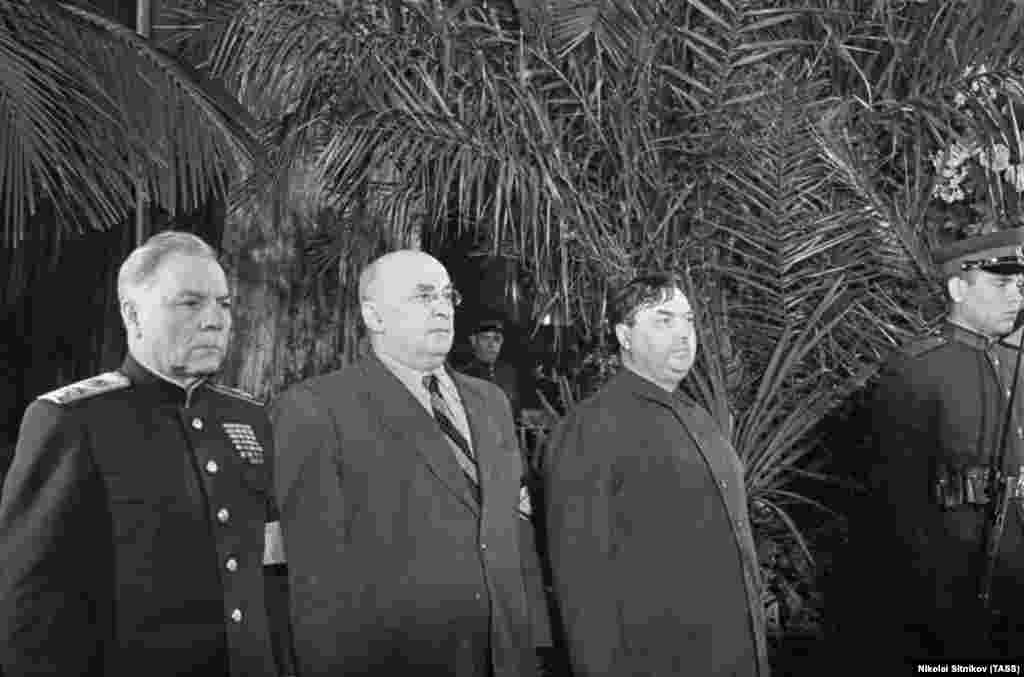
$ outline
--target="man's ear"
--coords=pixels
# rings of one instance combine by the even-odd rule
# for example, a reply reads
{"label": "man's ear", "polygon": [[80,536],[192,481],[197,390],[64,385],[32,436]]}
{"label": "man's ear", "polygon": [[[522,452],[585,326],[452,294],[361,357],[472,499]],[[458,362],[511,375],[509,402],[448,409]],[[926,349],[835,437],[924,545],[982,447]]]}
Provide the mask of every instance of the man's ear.
{"label": "man's ear", "polygon": [[621,347],[626,350],[630,350],[631,345],[629,327],[624,324],[620,323],[615,325],[615,334],[618,342]]}
{"label": "man's ear", "polygon": [[957,274],[947,279],[947,292],[952,302],[959,303],[963,301],[966,290],[967,281]]}
{"label": "man's ear", "polygon": [[132,299],[125,299],[120,302],[120,313],[126,329],[135,329],[139,327],[138,306]]}
{"label": "man's ear", "polygon": [[382,331],[383,327],[383,321],[378,307],[373,301],[367,300],[363,300],[360,305],[362,318],[365,325],[370,333],[378,333]]}

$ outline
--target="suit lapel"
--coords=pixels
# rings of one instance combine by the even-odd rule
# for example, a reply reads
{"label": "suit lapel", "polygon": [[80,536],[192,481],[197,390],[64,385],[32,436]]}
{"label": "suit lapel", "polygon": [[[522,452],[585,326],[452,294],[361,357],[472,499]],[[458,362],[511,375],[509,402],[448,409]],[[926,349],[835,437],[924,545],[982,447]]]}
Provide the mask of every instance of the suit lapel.
{"label": "suit lapel", "polygon": [[364,362],[365,392],[374,403],[373,410],[377,413],[380,423],[395,435],[401,446],[412,449],[426,463],[437,478],[475,513],[479,513],[479,506],[471,493],[466,479],[444,434],[429,413],[400,380],[396,377],[376,358],[369,358]]}
{"label": "suit lapel", "polygon": [[500,456],[491,446],[500,439],[500,431],[496,428],[496,424],[482,404],[483,400],[482,395],[460,374],[448,369],[449,374],[456,386],[470,427],[471,441],[477,463],[480,483],[481,495],[486,497],[488,488],[493,480],[494,462]]}

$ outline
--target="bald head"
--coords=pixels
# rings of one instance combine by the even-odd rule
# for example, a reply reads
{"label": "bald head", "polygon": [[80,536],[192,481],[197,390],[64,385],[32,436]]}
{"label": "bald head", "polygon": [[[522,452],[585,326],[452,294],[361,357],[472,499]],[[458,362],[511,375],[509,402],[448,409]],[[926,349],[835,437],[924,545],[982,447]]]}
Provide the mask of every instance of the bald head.
{"label": "bald head", "polygon": [[438,260],[426,253],[416,250],[397,250],[383,255],[371,262],[360,274],[358,294],[361,301],[374,299],[382,292],[386,293],[391,290],[402,285],[404,278],[418,275],[420,270],[433,267],[441,270],[445,270],[443,265]]}
{"label": "bald head", "polygon": [[372,262],[360,275],[359,288],[362,316],[368,331],[372,349],[408,367],[425,372],[435,369],[443,363],[452,345],[454,308],[451,281],[446,269],[437,259],[423,252],[412,250],[401,250],[386,254]]}

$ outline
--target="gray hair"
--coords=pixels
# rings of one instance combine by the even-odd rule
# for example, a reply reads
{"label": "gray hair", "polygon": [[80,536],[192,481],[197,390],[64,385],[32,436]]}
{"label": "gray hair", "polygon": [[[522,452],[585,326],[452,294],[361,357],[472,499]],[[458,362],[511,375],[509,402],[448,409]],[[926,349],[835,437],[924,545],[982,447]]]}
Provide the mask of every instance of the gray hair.
{"label": "gray hair", "polygon": [[118,301],[123,303],[130,289],[142,286],[149,281],[164,260],[171,254],[180,254],[217,260],[217,253],[209,244],[194,234],[181,231],[167,230],[152,236],[145,242],[131,252],[120,267],[117,282]]}

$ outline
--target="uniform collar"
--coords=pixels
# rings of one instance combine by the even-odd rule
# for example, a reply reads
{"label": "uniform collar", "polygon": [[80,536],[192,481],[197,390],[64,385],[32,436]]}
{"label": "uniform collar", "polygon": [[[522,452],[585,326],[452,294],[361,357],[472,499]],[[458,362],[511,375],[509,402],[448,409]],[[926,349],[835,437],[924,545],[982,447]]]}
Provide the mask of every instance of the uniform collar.
{"label": "uniform collar", "polygon": [[141,396],[151,397],[160,403],[172,404],[188,407],[193,403],[206,379],[201,379],[187,388],[165,378],[143,365],[129,353],[120,368],[121,373],[128,377]]}
{"label": "uniform collar", "polygon": [[482,373],[487,373],[493,376],[496,372],[497,365],[497,361],[493,363],[487,363],[474,356],[471,365],[471,367]]}
{"label": "uniform collar", "polygon": [[949,340],[963,344],[980,351],[987,351],[1000,339],[996,338],[991,338],[962,326],[947,320],[943,327],[942,334]]}

